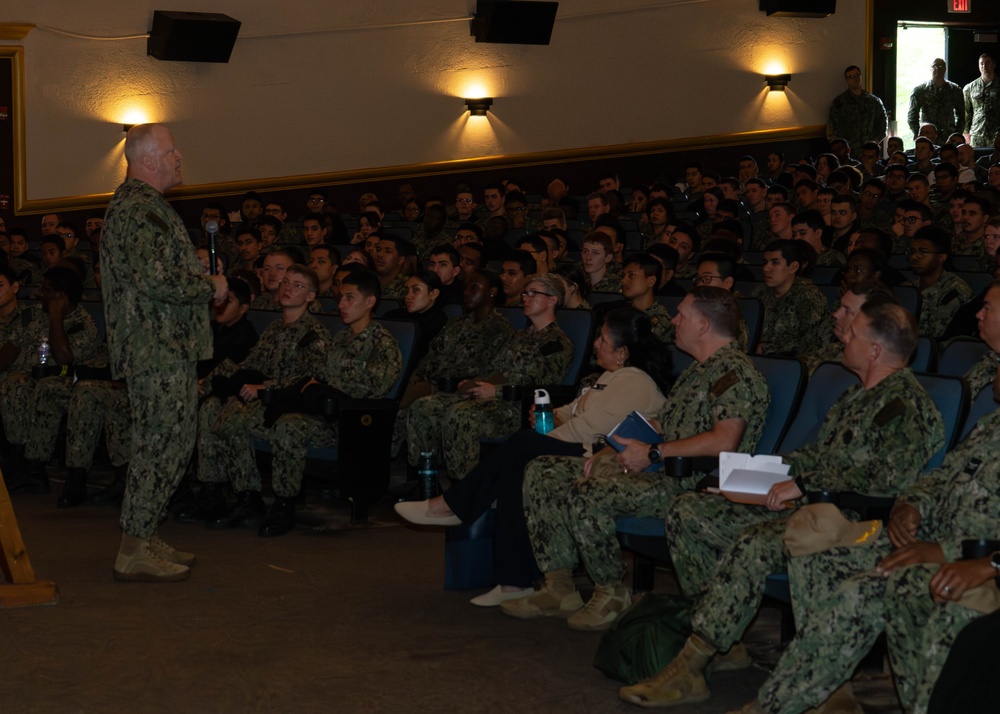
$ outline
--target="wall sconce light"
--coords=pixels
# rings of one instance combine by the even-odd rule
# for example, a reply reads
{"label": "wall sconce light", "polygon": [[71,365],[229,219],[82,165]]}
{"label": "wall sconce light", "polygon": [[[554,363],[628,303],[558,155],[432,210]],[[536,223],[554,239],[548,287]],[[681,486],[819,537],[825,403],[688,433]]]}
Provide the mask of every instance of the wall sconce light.
{"label": "wall sconce light", "polygon": [[132,128],[136,125],[134,124],[123,124],[123,131],[126,133]]}
{"label": "wall sconce light", "polygon": [[465,99],[465,102],[470,112],[471,116],[486,116],[488,111],[494,102],[493,98],[478,98],[476,99]]}
{"label": "wall sconce light", "polygon": [[790,82],[791,76],[790,74],[782,74],[780,75],[765,75],[765,81],[768,87],[769,91],[780,91],[784,92],[788,83]]}

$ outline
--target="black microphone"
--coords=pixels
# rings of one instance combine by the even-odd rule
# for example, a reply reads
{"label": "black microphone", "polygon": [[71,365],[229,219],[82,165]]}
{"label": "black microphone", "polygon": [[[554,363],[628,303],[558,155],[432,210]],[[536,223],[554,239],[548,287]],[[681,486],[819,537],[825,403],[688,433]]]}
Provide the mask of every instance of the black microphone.
{"label": "black microphone", "polygon": [[218,223],[214,220],[206,221],[205,230],[208,234],[209,238],[209,271],[210,275],[218,275],[217,262],[216,237],[219,227]]}

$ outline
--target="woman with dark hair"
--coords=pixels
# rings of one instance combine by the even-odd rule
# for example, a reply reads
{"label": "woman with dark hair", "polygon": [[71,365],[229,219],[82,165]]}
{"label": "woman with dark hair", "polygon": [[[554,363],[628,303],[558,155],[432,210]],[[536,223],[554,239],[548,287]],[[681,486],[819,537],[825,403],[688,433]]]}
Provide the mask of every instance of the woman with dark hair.
{"label": "woman with dark hair", "polygon": [[441,330],[447,321],[440,299],[442,285],[438,275],[428,270],[423,270],[407,279],[405,284],[406,290],[403,307],[386,312],[385,317],[392,319],[408,319],[416,322],[419,328],[418,337],[413,349],[412,364],[417,364],[426,353],[430,342]]}
{"label": "woman with dark hair", "polygon": [[644,245],[647,249],[651,245],[659,242],[664,243],[668,240],[676,223],[676,217],[672,202],[662,198],[656,198],[649,201],[645,212],[645,219],[641,232],[644,239]]}
{"label": "woman with dark hair", "polygon": [[550,272],[559,277],[564,285],[566,295],[562,307],[566,309],[592,309],[585,298],[590,290],[590,284],[586,274],[581,266],[576,263],[559,263]]}
{"label": "woman with dark hair", "polygon": [[[669,356],[663,345],[652,333],[652,325],[648,316],[634,308],[621,308],[608,313],[594,343],[596,362],[605,371],[571,403],[554,410],[555,429],[544,435],[526,429],[517,432],[462,479],[454,483],[448,493],[426,501],[399,503],[394,507],[402,517],[413,523],[427,525],[455,525],[474,522],[496,502],[494,542],[494,573],[499,586],[471,601],[477,606],[498,606],[501,602],[528,595],[537,573],[525,523],[522,496],[523,469],[535,457],[545,455],[585,456],[590,454],[593,442],[611,430],[633,410],[651,418],[661,407],[672,380]],[[528,419],[534,427],[535,416],[533,406]]]}
{"label": "woman with dark hair", "polygon": [[370,270],[374,270],[374,261],[370,253],[365,250],[362,246],[358,246],[347,253],[343,258],[342,265],[357,263],[362,265]]}
{"label": "woman with dark hair", "polygon": [[364,245],[371,234],[378,232],[381,225],[381,219],[379,215],[373,211],[366,211],[360,215],[358,220],[359,228],[351,240],[351,245]]}

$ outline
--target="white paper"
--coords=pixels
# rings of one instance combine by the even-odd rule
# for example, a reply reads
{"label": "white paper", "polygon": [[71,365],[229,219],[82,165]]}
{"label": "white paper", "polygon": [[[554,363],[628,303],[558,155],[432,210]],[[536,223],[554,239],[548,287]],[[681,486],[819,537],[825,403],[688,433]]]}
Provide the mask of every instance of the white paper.
{"label": "white paper", "polygon": [[730,452],[721,452],[719,470],[720,488],[721,492],[732,492],[761,495],[767,494],[771,487],[776,483],[790,480],[788,473],[791,466],[783,463],[780,456],[762,454],[754,455]]}

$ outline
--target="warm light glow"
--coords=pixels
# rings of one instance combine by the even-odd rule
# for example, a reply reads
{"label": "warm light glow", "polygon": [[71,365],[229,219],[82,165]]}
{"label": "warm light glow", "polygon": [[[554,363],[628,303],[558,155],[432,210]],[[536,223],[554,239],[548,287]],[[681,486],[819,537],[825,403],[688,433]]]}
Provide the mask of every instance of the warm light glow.
{"label": "warm light glow", "polygon": [[139,108],[130,108],[122,115],[121,122],[123,124],[133,125],[149,123],[151,121],[147,112]]}
{"label": "warm light glow", "polygon": [[494,96],[486,82],[481,79],[474,79],[470,78],[459,82],[459,90],[457,96],[465,98],[477,98]]}
{"label": "warm light glow", "polygon": [[763,64],[762,74],[769,75],[777,75],[789,73],[790,71],[782,60],[778,59],[770,59]]}

